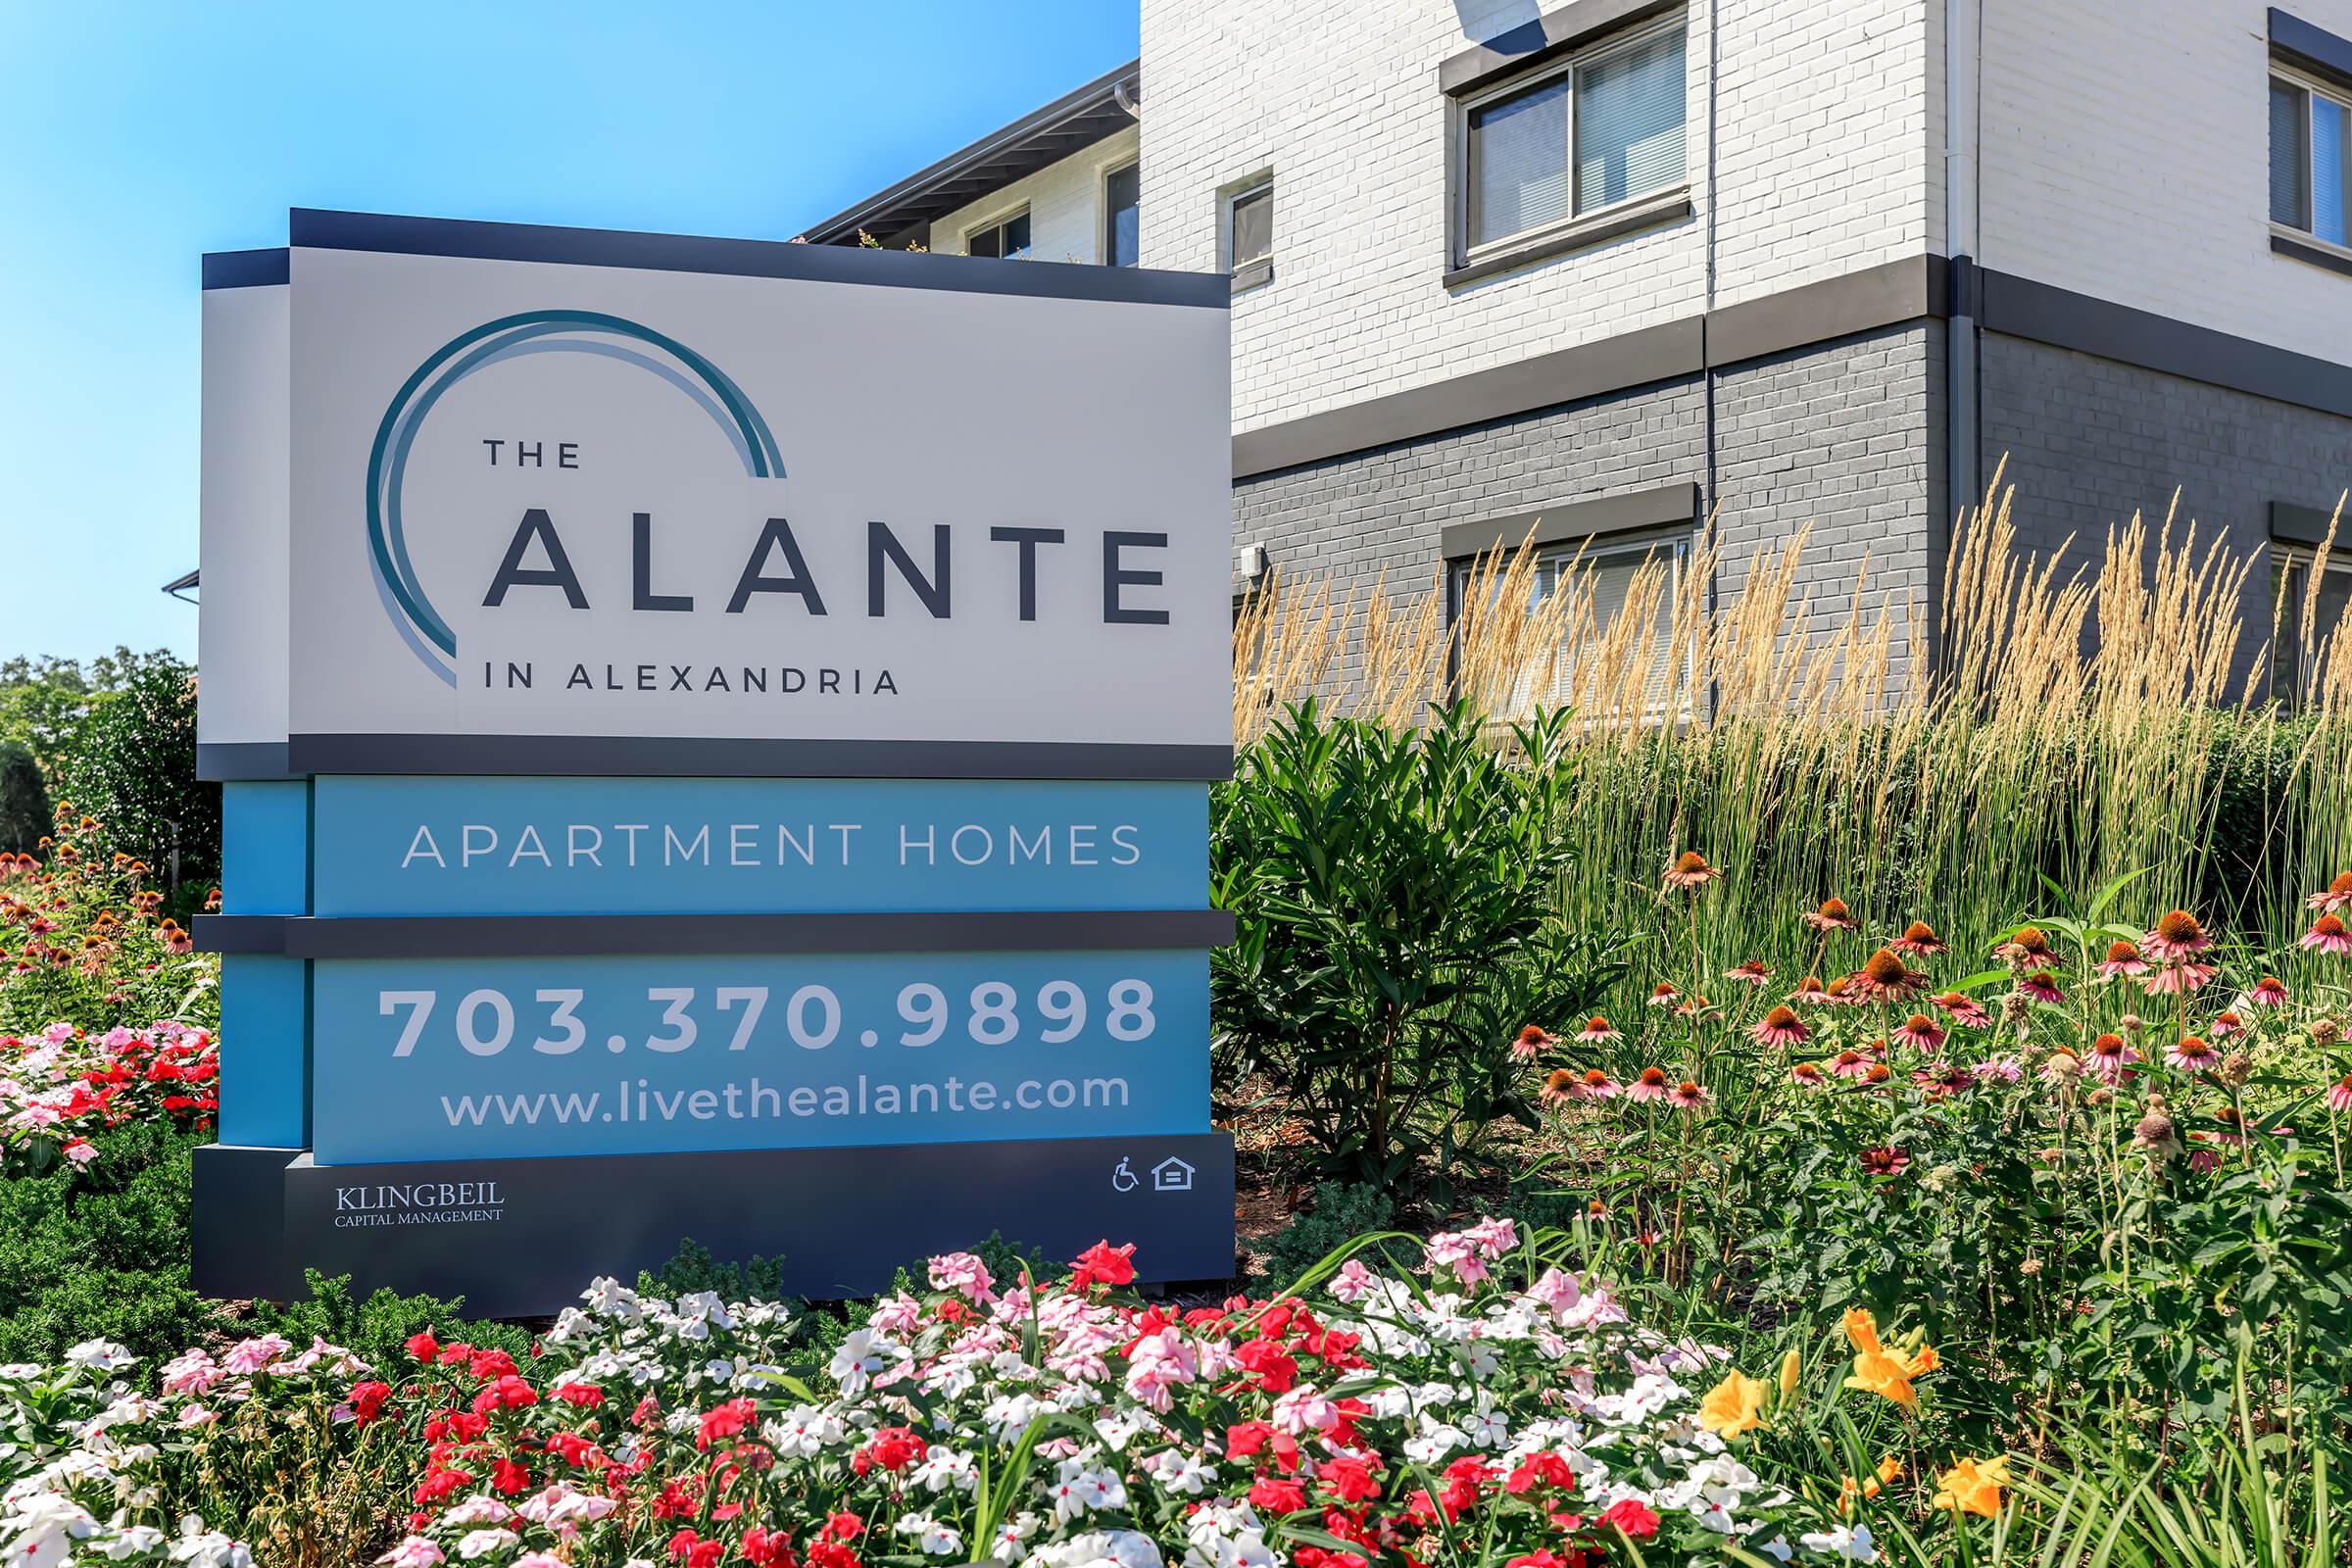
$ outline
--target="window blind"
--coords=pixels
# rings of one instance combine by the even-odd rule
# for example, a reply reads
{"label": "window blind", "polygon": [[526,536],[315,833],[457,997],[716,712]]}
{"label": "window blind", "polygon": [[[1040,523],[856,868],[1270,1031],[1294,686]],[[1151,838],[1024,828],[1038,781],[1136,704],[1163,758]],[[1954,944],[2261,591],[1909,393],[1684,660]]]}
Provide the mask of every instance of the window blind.
{"label": "window blind", "polygon": [[1576,74],[1576,207],[1581,213],[1680,184],[1686,175],[1686,98],[1685,32],[1678,28],[1578,68]]}
{"label": "window blind", "polygon": [[1471,117],[1471,183],[1468,225],[1473,245],[1552,223],[1569,216],[1569,80],[1562,77],[1476,110]]}

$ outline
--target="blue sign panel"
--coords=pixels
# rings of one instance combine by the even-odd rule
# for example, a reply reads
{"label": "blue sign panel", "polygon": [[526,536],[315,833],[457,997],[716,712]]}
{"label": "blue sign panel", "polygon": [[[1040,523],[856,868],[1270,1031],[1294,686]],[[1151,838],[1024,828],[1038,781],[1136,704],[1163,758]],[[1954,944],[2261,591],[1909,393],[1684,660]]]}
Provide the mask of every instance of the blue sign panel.
{"label": "blue sign panel", "polygon": [[1208,971],[1202,952],[906,954],[818,956],[318,960],[314,966],[313,1149],[320,1164],[832,1147],[1199,1132],[1208,1124]]}
{"label": "blue sign panel", "polygon": [[1207,884],[1207,788],[1198,783],[1001,781],[346,776],[316,780],[314,912],[321,915],[741,912],[1202,907]]}

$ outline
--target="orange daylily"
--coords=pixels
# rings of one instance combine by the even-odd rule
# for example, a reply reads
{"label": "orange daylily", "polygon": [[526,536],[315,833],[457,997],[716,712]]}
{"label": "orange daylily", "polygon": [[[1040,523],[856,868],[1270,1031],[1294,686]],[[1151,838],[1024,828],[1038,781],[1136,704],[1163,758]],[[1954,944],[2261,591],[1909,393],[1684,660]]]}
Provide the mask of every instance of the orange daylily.
{"label": "orange daylily", "polygon": [[1890,1455],[1882,1458],[1874,1474],[1857,1484],[1851,1475],[1842,1476],[1838,1508],[1840,1515],[1850,1515],[1856,1500],[1872,1498],[1878,1495],[1886,1485],[1889,1485],[1901,1477],[1904,1469],[1895,1458]]}
{"label": "orange daylily", "polygon": [[1750,1378],[1735,1369],[1702,1397],[1698,1424],[1727,1440],[1763,1425],[1761,1414],[1766,1401],[1768,1386],[1760,1380]]}
{"label": "orange daylily", "polygon": [[1938,1489],[1931,1502],[1936,1508],[1993,1517],[2000,1512],[2002,1488],[2009,1480],[2004,1457],[1997,1457],[1984,1461],[1965,1457],[1937,1477]]}
{"label": "orange daylily", "polygon": [[1936,1369],[1940,1362],[1934,1348],[1923,1344],[1913,1352],[1886,1346],[1881,1340],[1874,1316],[1865,1308],[1849,1308],[1841,1320],[1847,1337],[1856,1351],[1853,1375],[1845,1380],[1844,1387],[1875,1393],[1909,1409],[1917,1404],[1912,1380]]}

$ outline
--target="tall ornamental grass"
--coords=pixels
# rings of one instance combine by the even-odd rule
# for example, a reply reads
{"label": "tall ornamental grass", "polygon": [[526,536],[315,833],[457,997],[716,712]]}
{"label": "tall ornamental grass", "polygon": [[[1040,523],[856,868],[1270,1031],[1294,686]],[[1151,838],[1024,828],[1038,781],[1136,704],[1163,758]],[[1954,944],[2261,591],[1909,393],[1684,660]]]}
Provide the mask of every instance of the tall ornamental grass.
{"label": "tall ornamental grass", "polygon": [[[2316,586],[2301,604],[2276,600],[2264,561],[2175,515],[2112,526],[2096,555],[2068,544],[2043,557],[2022,547],[2000,476],[1957,522],[1937,606],[1881,587],[1868,558],[1853,563],[1850,588],[1825,612],[1802,586],[1818,576],[1808,529],[1762,551],[1735,578],[1708,531],[1678,573],[1662,554],[1641,568],[1614,613],[1596,606],[1591,571],[1565,568],[1546,586],[1532,549],[1499,552],[1478,561],[1449,625],[1446,582],[1340,596],[1328,583],[1272,580],[1244,607],[1235,630],[1237,742],[1251,744],[1292,702],[1311,694],[1338,711],[1417,724],[1433,703],[1461,697],[1499,719],[1561,704],[1574,710],[1561,757],[1573,842],[1561,911],[1574,928],[1622,931],[1656,907],[1656,869],[1695,844],[1738,873],[1707,914],[1706,948],[1802,966],[1813,955],[1787,952],[1791,914],[1838,896],[1870,924],[1899,926],[1930,906],[1955,930],[1994,930],[2031,912],[2064,913],[2054,887],[2090,893],[2136,872],[2135,901],[2209,909],[2281,943],[2299,929],[2295,896],[2352,867],[2352,662],[2332,659],[2338,628],[2321,623]],[[2214,861],[2215,827],[2228,794],[2256,763],[2271,769],[2249,863]],[[2269,691],[2274,647],[2299,650],[2300,690]]]}

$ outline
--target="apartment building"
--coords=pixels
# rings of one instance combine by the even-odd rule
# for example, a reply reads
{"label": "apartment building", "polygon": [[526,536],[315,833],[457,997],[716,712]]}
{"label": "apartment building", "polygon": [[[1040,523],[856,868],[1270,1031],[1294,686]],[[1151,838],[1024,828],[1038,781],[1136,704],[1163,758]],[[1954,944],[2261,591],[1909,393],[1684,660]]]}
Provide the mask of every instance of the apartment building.
{"label": "apartment building", "polygon": [[[1841,610],[1866,556],[1875,591],[1935,603],[1954,514],[2005,459],[2025,538],[2043,551],[2169,504],[2260,560],[2256,582],[2298,589],[2352,471],[2352,8],[2348,0],[1142,0],[1142,58],[808,230],[814,243],[910,245],[974,257],[1230,272],[1233,292],[1236,591],[1269,564],[1348,585],[1430,579],[1488,546],[1528,536],[1618,574],[1648,559],[1688,563],[1696,526],[1714,516],[1726,592],[1760,548],[1811,525],[1804,594]],[[1906,667],[1934,659],[1932,613],[1905,641]]]}

